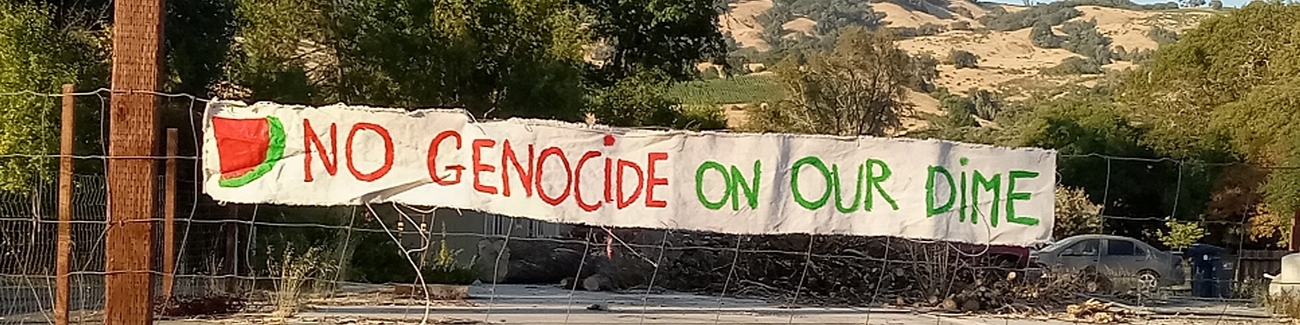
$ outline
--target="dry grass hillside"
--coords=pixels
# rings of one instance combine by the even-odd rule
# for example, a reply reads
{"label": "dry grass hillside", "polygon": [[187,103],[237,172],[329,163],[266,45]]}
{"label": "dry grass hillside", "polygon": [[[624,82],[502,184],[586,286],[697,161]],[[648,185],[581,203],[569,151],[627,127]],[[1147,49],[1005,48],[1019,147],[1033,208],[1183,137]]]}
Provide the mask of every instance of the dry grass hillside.
{"label": "dry grass hillside", "polygon": [[[1030,28],[1006,31],[993,30],[982,25],[979,18],[999,12],[1018,12],[1026,8],[1012,5],[978,4],[964,0],[954,0],[945,8],[938,8],[928,3],[923,4],[924,10],[913,10],[894,2],[884,1],[870,4],[872,11],[884,14],[883,22],[889,27],[903,27],[942,26],[944,30],[935,35],[906,38],[899,42],[900,47],[914,54],[929,53],[942,60],[952,50],[965,50],[977,55],[980,59],[978,68],[956,69],[952,64],[940,64],[937,84],[955,92],[975,88],[996,90],[1011,98],[1022,97],[1032,88],[1072,83],[1088,83],[1099,75],[1045,75],[1042,70],[1056,66],[1068,58],[1081,56],[1064,49],[1048,49],[1035,46],[1030,37]],[[1202,18],[1214,14],[1204,10],[1134,10],[1095,6],[1076,6],[1082,15],[1070,21],[1095,21],[1097,31],[1111,39],[1112,50],[1119,47],[1129,50],[1148,50],[1158,48],[1158,43],[1147,33],[1154,27],[1179,32],[1195,26]],[[721,29],[730,33],[740,46],[759,51],[769,51],[770,45],[762,39],[763,27],[758,17],[774,6],[773,0],[740,0],[730,4],[731,11],[720,17]],[[941,114],[936,100],[922,93],[914,92],[911,101],[919,113],[907,122],[909,129],[925,125],[918,117],[925,114]],[[788,32],[811,33],[817,22],[807,17],[795,17],[782,26]],[[1121,70],[1132,67],[1134,63],[1116,60],[1102,70]],[[743,120],[743,114],[735,113],[737,105],[729,105],[728,115],[737,118],[733,123]],[[1061,35],[1060,24],[1053,28]]]}

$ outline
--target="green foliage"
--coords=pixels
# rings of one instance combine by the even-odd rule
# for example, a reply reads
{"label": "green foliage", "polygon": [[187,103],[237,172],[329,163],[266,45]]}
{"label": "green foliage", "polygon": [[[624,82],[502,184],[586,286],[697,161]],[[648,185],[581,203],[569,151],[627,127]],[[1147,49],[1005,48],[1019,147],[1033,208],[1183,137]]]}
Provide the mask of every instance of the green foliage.
{"label": "green foliage", "polygon": [[[102,83],[107,71],[106,39],[104,34],[87,30],[82,26],[60,26],[46,14],[51,9],[42,5],[0,2],[0,92],[18,92],[59,93],[63,83],[88,84],[84,88]],[[24,154],[35,155],[46,155],[58,152],[60,120],[60,103],[57,98],[34,96],[0,96],[0,155]],[[38,176],[49,177],[57,160],[51,159],[0,158],[0,191],[24,190]],[[93,127],[96,123],[85,123],[82,128],[84,134],[78,137],[97,139],[98,129]],[[96,117],[97,113],[81,117]]]}
{"label": "green foliage", "polygon": [[1163,28],[1159,26],[1153,26],[1147,31],[1147,36],[1156,42],[1161,46],[1172,44],[1178,42],[1179,35],[1174,31]]}
{"label": "green foliage", "polygon": [[1207,3],[1206,2],[1205,0],[1183,0],[1183,6],[1186,7],[1191,8],[1203,6]]}
{"label": "green foliage", "polygon": [[938,66],[940,62],[929,53],[922,53],[924,54],[913,55],[911,63],[915,74],[915,84],[911,87],[919,91],[928,91],[935,83],[935,81],[939,76]]}
{"label": "green foliage", "polygon": [[444,223],[442,233],[444,238],[438,241],[438,252],[434,263],[425,266],[421,273],[426,283],[435,284],[468,285],[473,283],[478,279],[478,275],[470,268],[464,266],[457,261],[457,257],[462,251],[458,249],[454,250],[450,249],[447,245],[445,237],[446,233],[446,227]]}
{"label": "green foliage", "polygon": [[1151,49],[1139,49],[1130,51],[1121,46],[1117,46],[1113,51],[1111,57],[1116,60],[1123,61],[1134,62],[1132,63],[1142,64],[1152,59],[1155,55],[1156,51]]}
{"label": "green foliage", "polygon": [[1168,218],[1165,224],[1169,231],[1157,230],[1157,233],[1162,243],[1168,247],[1175,249],[1185,249],[1196,243],[1209,233],[1198,223],[1192,222],[1180,222]]}
{"label": "green foliage", "polygon": [[1101,231],[1102,218],[1100,214],[1101,206],[1090,201],[1085,191],[1069,187],[1057,186],[1055,190],[1055,223],[1053,227],[1053,237],[1058,238],[1066,238],[1072,236],[1084,234],[1095,234]]}
{"label": "green foliage", "polygon": [[594,90],[589,96],[587,112],[594,115],[599,123],[607,125],[625,127],[652,125],[662,126],[675,124],[680,114],[673,108],[680,103],[665,95],[669,86],[668,76],[660,71],[643,70],[634,76],[618,80],[613,86]]}
{"label": "green foliage", "polygon": [[[721,63],[725,59],[726,51],[725,42],[717,27],[718,14],[727,8],[725,3],[713,1],[681,0],[576,0],[591,20],[589,27],[594,37],[608,42],[613,48],[612,58],[601,69],[606,72],[605,86],[616,80],[631,77],[646,69],[659,70],[673,80],[690,80],[694,74],[694,65],[702,59]],[[541,1],[548,9],[569,12],[568,1]],[[581,28],[566,21],[563,27],[575,34]],[[512,4],[518,1],[505,1]],[[547,19],[543,16],[534,19]]]}
{"label": "green foliage", "polygon": [[166,14],[164,28],[164,49],[168,76],[165,80],[167,91],[199,95],[207,94],[209,85],[224,78],[224,65],[234,41],[234,35],[237,29],[235,14],[237,5],[235,0],[190,0],[173,2],[165,6]]}
{"label": "green foliage", "polygon": [[1102,71],[1101,65],[1090,59],[1075,57],[1069,57],[1056,66],[1043,69],[1041,72],[1050,75],[1070,75],[1093,74],[1100,74]]}
{"label": "green foliage", "polygon": [[[872,10],[869,2],[848,0],[776,0],[772,7],[757,18],[764,29],[763,39],[778,53],[792,50],[821,49],[831,48],[842,29],[852,26],[873,29],[882,26],[883,13],[877,13]],[[797,17],[805,17],[817,22],[811,37],[799,37],[787,38],[787,32],[781,26]]]}
{"label": "green foliage", "polygon": [[950,96],[941,101],[940,106],[945,113],[945,118],[941,121],[945,127],[951,127],[958,128],[979,126],[974,118],[972,112],[975,108],[975,104],[966,98],[958,96]]}
{"label": "green foliage", "polygon": [[968,90],[966,95],[971,101],[974,114],[979,117],[986,120],[995,120],[1002,106],[1002,99],[996,94],[987,90],[973,88]]}
{"label": "green foliage", "polygon": [[844,30],[832,51],[810,53],[804,58],[805,64],[799,65],[795,57],[789,57],[775,68],[782,84],[791,96],[786,100],[770,105],[751,109],[746,128],[753,131],[765,131],[851,135],[882,135],[901,126],[900,117],[911,109],[906,102],[907,87],[914,83],[916,69],[911,67],[912,58],[895,44],[895,38],[887,30],[869,31],[854,26]]}
{"label": "green foliage", "polygon": [[231,61],[233,81],[252,90],[252,99],[319,104],[335,102],[402,107],[462,106],[479,116],[492,111],[492,117],[519,116],[575,120],[583,102],[581,47],[585,39],[576,10],[557,0],[519,2],[507,0],[437,2],[429,6],[406,1],[340,3],[321,0],[300,1],[278,0],[261,1],[241,0],[237,9],[240,25],[240,50]]}
{"label": "green foliage", "polygon": [[786,95],[777,77],[769,74],[757,75],[752,74],[727,78],[692,81],[674,84],[669,87],[666,94],[667,97],[685,104],[707,104],[756,103],[773,103],[785,99]]}
{"label": "green foliage", "polygon": [[979,57],[967,51],[954,49],[950,51],[948,59],[957,69],[968,68],[978,68]]}
{"label": "green foliage", "polygon": [[916,27],[889,27],[899,38],[912,38],[916,37],[937,35],[941,33],[945,30],[943,26],[931,23],[926,23]]}
{"label": "green foliage", "polygon": [[1223,8],[1223,2],[1220,0],[1211,0],[1209,3],[1210,7],[1214,10],[1222,10]]}
{"label": "green foliage", "polygon": [[1045,48],[1060,48],[1064,40],[1053,32],[1051,25],[1045,22],[1038,22],[1033,25],[1030,35],[1031,39],[1031,44],[1038,47]]}
{"label": "green foliage", "polygon": [[1096,23],[1094,19],[1090,21],[1076,21],[1068,22],[1062,25],[1062,29],[1065,41],[1062,45],[1063,48],[1077,54],[1083,55],[1100,65],[1108,64],[1111,62],[1110,53],[1111,39],[1101,34],[1096,28]]}
{"label": "green foliage", "polygon": [[[1300,5],[1280,2],[1253,2],[1238,10],[1205,19],[1197,28],[1185,32],[1177,42],[1161,48],[1151,61],[1126,79],[1125,101],[1133,110],[1132,115],[1152,127],[1152,146],[1177,157],[1222,161],[1237,158],[1267,166],[1291,165],[1300,162],[1300,154],[1295,111],[1300,110],[1300,103],[1289,97],[1300,88],[1300,53],[1293,45],[1300,30],[1293,22],[1300,19]],[[1270,213],[1277,215],[1290,215],[1300,207],[1299,175],[1293,171],[1273,170],[1260,190]]]}
{"label": "green foliage", "polygon": [[694,130],[722,130],[728,127],[726,116],[721,108],[715,105],[682,105],[678,110],[680,115],[672,127],[677,129]]}
{"label": "green foliage", "polygon": [[[989,14],[979,20],[987,27],[995,30],[1006,31],[1017,30],[1033,26],[1042,23],[1050,27],[1058,25],[1083,14],[1073,7],[1088,5],[1133,10],[1166,10],[1177,9],[1178,5],[1172,2],[1149,4],[1138,4],[1128,0],[1065,0],[1031,6],[1027,9],[1012,13],[1002,10],[992,9]],[[988,9],[996,7],[985,7]]]}
{"label": "green foliage", "polygon": [[1040,24],[1051,26],[1058,25],[1082,14],[1081,12],[1073,8],[1075,5],[1063,1],[1034,6],[1024,10],[1002,14],[984,16],[980,18],[980,22],[990,29],[1002,31],[1018,30]]}

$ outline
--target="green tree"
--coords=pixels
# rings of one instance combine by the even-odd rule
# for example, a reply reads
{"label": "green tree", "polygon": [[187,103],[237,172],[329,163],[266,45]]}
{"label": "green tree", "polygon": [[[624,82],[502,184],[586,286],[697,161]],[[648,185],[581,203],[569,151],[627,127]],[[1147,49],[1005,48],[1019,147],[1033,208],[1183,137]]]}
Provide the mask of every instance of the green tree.
{"label": "green tree", "polygon": [[955,50],[955,49],[949,52],[948,60],[958,69],[965,68],[978,68],[978,63],[979,57],[972,53],[964,50]]}
{"label": "green tree", "polygon": [[254,99],[267,99],[285,102],[327,103],[332,102],[404,107],[461,106],[476,114],[500,118],[518,116],[576,120],[583,102],[581,47],[587,41],[577,11],[561,0],[519,1],[499,0],[477,1],[458,0],[429,3],[421,1],[354,2],[269,0],[265,1],[240,0],[237,12],[240,18],[240,50],[232,61],[232,78],[251,89]]}
{"label": "green tree", "polygon": [[1089,21],[1076,21],[1068,22],[1062,25],[1062,31],[1065,35],[1064,37],[1065,41],[1062,45],[1062,48],[1084,56],[1102,65],[1111,63],[1110,53],[1111,39],[1100,33],[1096,28],[1096,23],[1094,19]]}
{"label": "green tree", "polygon": [[[93,31],[79,25],[58,26],[58,21],[48,14],[52,8],[39,4],[23,4],[11,2],[0,2],[0,93],[17,92],[60,93],[63,83],[87,84],[82,88],[102,84],[107,70],[107,39],[105,34]],[[55,98],[19,95],[0,97],[0,155],[24,154],[31,155],[46,155],[58,152],[60,117],[60,102]],[[50,176],[57,160],[36,158],[0,158],[0,190],[17,190],[27,188],[36,176]],[[83,146],[97,137],[89,136],[98,132],[87,132],[77,141]],[[82,130],[95,131],[97,123],[82,123]],[[82,116],[93,119],[98,113]]]}
{"label": "green tree", "polygon": [[1056,238],[1066,238],[1072,236],[1086,234],[1095,234],[1101,231],[1102,218],[1100,214],[1101,206],[1090,201],[1085,191],[1068,187],[1059,186],[1055,188],[1055,221],[1052,234]]}
{"label": "green tree", "polygon": [[1171,219],[1167,219],[1165,226],[1169,228],[1169,231],[1157,230],[1158,235],[1162,243],[1171,248],[1181,250],[1189,247],[1208,234],[1206,230],[1201,227],[1199,223],[1189,222],[1181,222]]}
{"label": "green tree", "polygon": [[[1295,111],[1300,110],[1300,104],[1287,95],[1300,88],[1300,54],[1292,45],[1299,31],[1293,22],[1300,18],[1300,5],[1272,1],[1252,3],[1224,15],[1207,18],[1196,28],[1185,32],[1177,42],[1161,48],[1150,62],[1126,77],[1124,98],[1131,115],[1151,128],[1150,145],[1178,158],[1223,161],[1241,158],[1253,163],[1268,166],[1293,165],[1300,162],[1300,154]],[[1270,215],[1291,216],[1300,206],[1300,175],[1291,170],[1273,170],[1260,188]]]}
{"label": "green tree", "polygon": [[972,112],[975,108],[975,104],[970,100],[966,98],[958,96],[950,96],[941,101],[940,106],[945,113],[945,117],[942,121],[942,127],[951,128],[974,127],[979,125],[974,118]]}
{"label": "green tree", "polygon": [[1223,8],[1223,2],[1220,0],[1211,0],[1209,3],[1211,8],[1214,10],[1222,10]]}
{"label": "green tree", "polygon": [[[643,69],[659,69],[673,80],[689,80],[695,75],[694,65],[703,59],[721,64],[725,62],[726,47],[722,35],[717,27],[718,14],[726,9],[726,4],[713,1],[681,0],[577,0],[591,18],[589,27],[596,39],[602,39],[613,47],[611,58],[603,67],[607,75],[606,85],[636,74]],[[554,6],[560,6],[562,2],[557,0]]]}
{"label": "green tree", "polygon": [[1054,33],[1051,26],[1046,22],[1039,22],[1034,24],[1030,32],[1031,44],[1043,48],[1060,48],[1063,42],[1062,38]]}
{"label": "green tree", "polygon": [[773,105],[752,110],[746,128],[750,130],[845,135],[885,135],[901,126],[900,118],[912,109],[906,101],[907,87],[914,83],[916,69],[911,66],[912,58],[895,44],[895,37],[886,30],[869,31],[858,27],[850,27],[843,30],[832,51],[807,54],[804,58],[806,64],[800,66],[794,57],[788,57],[775,69],[790,98]]}

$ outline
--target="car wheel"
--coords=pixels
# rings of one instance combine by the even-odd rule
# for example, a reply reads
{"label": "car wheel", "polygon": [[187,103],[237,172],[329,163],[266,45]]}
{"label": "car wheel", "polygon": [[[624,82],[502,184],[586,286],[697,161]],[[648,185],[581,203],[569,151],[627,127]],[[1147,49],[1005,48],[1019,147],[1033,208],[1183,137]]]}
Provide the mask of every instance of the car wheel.
{"label": "car wheel", "polygon": [[1137,278],[1141,289],[1146,290],[1153,290],[1157,288],[1160,279],[1160,275],[1154,271],[1148,270],[1142,270],[1137,273]]}

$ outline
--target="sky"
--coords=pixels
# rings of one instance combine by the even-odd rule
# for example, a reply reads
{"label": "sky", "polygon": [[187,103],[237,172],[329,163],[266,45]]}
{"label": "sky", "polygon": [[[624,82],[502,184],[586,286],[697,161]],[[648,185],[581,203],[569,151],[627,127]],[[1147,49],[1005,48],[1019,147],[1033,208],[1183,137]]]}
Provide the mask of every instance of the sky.
{"label": "sky", "polygon": [[[1245,4],[1250,2],[1252,0],[1222,0],[1225,7],[1240,7]],[[1023,1],[1017,0],[981,0],[981,2],[993,2],[1010,4],[1014,4],[1018,5],[1023,4]],[[1148,0],[1133,0],[1135,3],[1142,4],[1163,3],[1166,2],[1171,2],[1171,0],[1156,1]],[[1045,1],[1039,0],[1034,1],[1037,2],[1043,2]],[[1207,4],[1210,0],[1206,0]]]}

